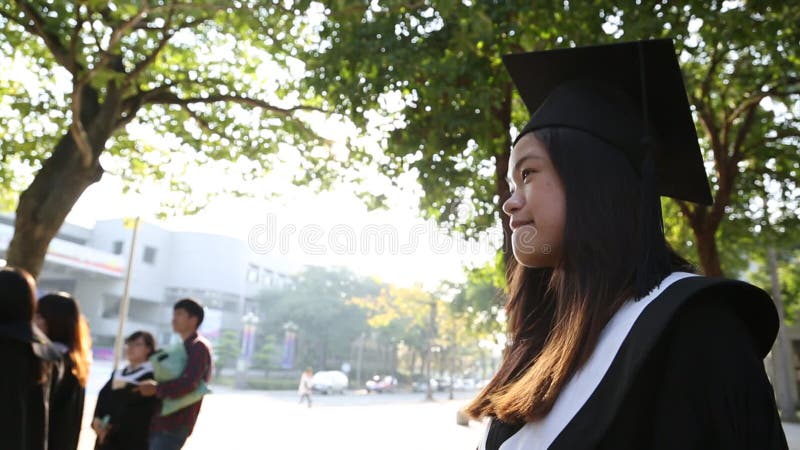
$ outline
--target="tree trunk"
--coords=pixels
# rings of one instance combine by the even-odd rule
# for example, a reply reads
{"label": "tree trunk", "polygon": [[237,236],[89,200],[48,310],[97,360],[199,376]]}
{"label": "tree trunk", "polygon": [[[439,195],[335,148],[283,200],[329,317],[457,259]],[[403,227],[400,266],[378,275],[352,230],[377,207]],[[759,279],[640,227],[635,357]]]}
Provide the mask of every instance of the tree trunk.
{"label": "tree trunk", "polygon": [[793,357],[787,336],[784,322],[783,307],[777,269],[777,260],[775,248],[771,246],[768,250],[768,259],[773,300],[779,316],[779,331],[772,350],[773,376],[773,382],[776,386],[778,405],[781,412],[781,421],[797,422],[797,416],[795,411],[797,403],[797,390]]}
{"label": "tree trunk", "polygon": [[7,256],[8,264],[29,271],[35,279],[39,276],[49,244],[57,233],[71,209],[88,186],[100,180],[103,170],[96,158],[89,167],[84,167],[81,157],[71,133],[67,132],[58,143],[51,157],[47,159],[29,187],[21,194],[16,213],[14,235],[9,245]]}
{"label": "tree trunk", "polygon": [[715,230],[699,230],[693,227],[699,260],[703,274],[710,277],[718,277],[723,275],[719,254],[715,237]]}
{"label": "tree trunk", "polygon": [[512,251],[511,244],[511,238],[510,219],[502,210],[503,204],[507,201],[510,196],[510,190],[506,178],[508,173],[511,141],[509,133],[511,122],[512,88],[511,83],[507,83],[504,89],[504,97],[501,103],[493,112],[499,128],[502,135],[501,139],[503,143],[502,152],[495,155],[495,183],[498,200],[497,210],[501,221],[503,233],[503,245],[502,250],[506,264]]}
{"label": "tree trunk", "polygon": [[39,276],[49,244],[57,233],[71,209],[88,186],[100,180],[103,170],[99,162],[99,157],[118,123],[120,104],[119,92],[114,87],[107,90],[105,104],[99,104],[97,91],[89,86],[81,88],[79,117],[72,120],[81,120],[92,153],[86,162],[71,132],[67,131],[55,147],[51,156],[47,159],[29,187],[21,194],[16,213],[14,234],[8,248],[7,259],[9,265],[27,270],[35,279]]}

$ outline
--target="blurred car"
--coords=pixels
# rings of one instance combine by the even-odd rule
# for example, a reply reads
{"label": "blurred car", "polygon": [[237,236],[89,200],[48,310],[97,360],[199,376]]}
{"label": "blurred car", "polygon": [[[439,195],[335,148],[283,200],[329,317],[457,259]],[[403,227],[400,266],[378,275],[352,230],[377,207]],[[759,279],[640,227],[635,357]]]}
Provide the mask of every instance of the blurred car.
{"label": "blurred car", "polygon": [[[423,392],[427,391],[427,386],[424,379],[418,379],[412,383],[412,390],[415,392]],[[436,379],[432,378],[428,380],[428,384],[430,385],[432,390],[434,391],[438,390],[438,383]]]}
{"label": "blurred car", "polygon": [[436,390],[439,391],[445,391],[449,389],[451,385],[451,379],[448,377],[442,377],[437,379],[436,380],[437,384],[436,385]]}
{"label": "blurred car", "polygon": [[312,390],[326,395],[337,393],[343,394],[348,385],[349,380],[346,374],[340,371],[332,370],[334,371],[320,371],[314,374],[312,378]]}
{"label": "blurred car", "polygon": [[393,392],[398,382],[397,379],[389,375],[382,377],[375,375],[372,379],[367,381],[365,385],[368,393],[374,392],[378,393],[389,392]]}

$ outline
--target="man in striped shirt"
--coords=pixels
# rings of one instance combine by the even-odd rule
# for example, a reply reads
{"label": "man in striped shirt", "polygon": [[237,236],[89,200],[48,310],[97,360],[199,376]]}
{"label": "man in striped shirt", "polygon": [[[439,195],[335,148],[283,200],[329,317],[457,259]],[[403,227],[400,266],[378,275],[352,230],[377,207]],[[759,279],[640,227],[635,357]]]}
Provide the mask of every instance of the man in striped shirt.
{"label": "man in striped shirt", "polygon": [[[204,308],[195,300],[187,298],[178,301],[173,307],[172,329],[182,337],[187,354],[187,363],[182,375],[172,380],[159,383],[152,381],[140,384],[139,391],[144,396],[156,396],[161,399],[182,397],[194,391],[202,381],[209,382],[212,370],[211,344],[197,332],[204,318]],[[153,419],[150,429],[150,450],[180,450],[193,430],[202,404],[202,399],[164,417],[157,413]]]}

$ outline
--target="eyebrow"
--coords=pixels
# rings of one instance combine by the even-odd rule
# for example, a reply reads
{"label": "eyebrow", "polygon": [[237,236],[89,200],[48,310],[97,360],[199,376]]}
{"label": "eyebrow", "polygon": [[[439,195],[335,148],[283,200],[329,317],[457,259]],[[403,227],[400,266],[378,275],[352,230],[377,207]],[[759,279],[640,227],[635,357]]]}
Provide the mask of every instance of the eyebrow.
{"label": "eyebrow", "polygon": [[[512,173],[518,170],[521,164],[527,160],[532,159],[537,159],[541,160],[545,159],[541,156],[533,154],[529,154],[519,159],[516,163],[513,169]],[[511,184],[511,179],[508,175],[505,177],[508,184]]]}

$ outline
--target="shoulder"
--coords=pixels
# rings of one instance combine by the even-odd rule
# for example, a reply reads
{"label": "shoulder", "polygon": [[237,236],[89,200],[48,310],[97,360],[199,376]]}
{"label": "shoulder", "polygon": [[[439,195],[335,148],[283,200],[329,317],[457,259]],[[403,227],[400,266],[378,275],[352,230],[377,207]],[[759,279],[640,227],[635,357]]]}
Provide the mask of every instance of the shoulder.
{"label": "shoulder", "polygon": [[212,347],[210,341],[203,336],[198,334],[196,337],[186,343],[187,351],[192,353],[196,352],[210,355]]}
{"label": "shoulder", "polygon": [[770,296],[762,289],[745,282],[731,279],[696,276],[683,279],[675,283],[663,292],[656,308],[666,313],[665,305],[673,305],[666,330],[672,335],[702,339],[709,339],[711,343],[717,341],[721,333],[734,333],[750,340],[756,352],[763,358],[769,352],[776,337],[779,325],[777,312]]}

